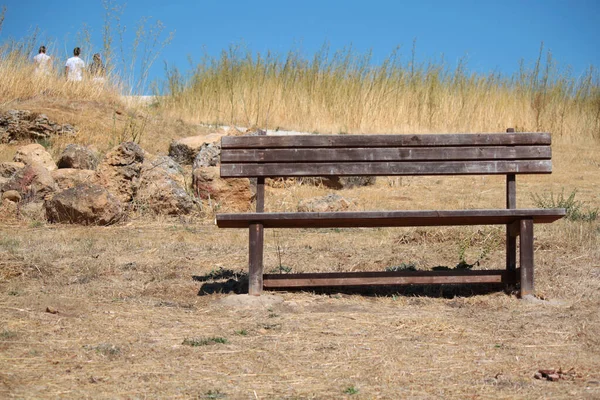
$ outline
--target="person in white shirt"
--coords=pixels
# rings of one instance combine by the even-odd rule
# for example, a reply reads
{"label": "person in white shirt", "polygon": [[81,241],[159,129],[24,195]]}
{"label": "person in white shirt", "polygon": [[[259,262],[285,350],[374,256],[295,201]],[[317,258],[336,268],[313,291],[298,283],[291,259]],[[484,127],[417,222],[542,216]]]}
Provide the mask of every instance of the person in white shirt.
{"label": "person in white shirt", "polygon": [[83,60],[79,56],[82,50],[77,46],[73,51],[74,56],[68,59],[65,66],[65,71],[68,81],[83,81],[83,72],[85,68],[85,64]]}
{"label": "person in white shirt", "polygon": [[33,58],[35,65],[35,74],[40,76],[43,75],[48,75],[50,71],[51,63],[51,57],[46,54],[46,48],[43,44],[39,49],[39,53]]}

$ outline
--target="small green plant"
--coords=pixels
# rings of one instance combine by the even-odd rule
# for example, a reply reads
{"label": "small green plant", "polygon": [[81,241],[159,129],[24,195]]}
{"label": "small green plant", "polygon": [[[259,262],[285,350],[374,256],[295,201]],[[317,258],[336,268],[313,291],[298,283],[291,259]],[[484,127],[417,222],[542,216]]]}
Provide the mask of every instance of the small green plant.
{"label": "small green plant", "polygon": [[13,339],[13,338],[17,337],[17,333],[13,331],[7,330],[6,329],[1,332],[0,333],[0,339],[3,340]]}
{"label": "small green plant", "polygon": [[237,331],[235,331],[235,334],[241,336],[247,336],[248,334],[247,330],[243,329]]}
{"label": "small green plant", "polygon": [[352,385],[352,386],[347,387],[344,391],[345,394],[352,395],[357,394],[359,391],[359,389]]}
{"label": "small green plant", "polygon": [[403,262],[399,265],[395,266],[386,267],[386,271],[390,272],[407,271],[417,271],[417,268],[415,263],[411,262],[407,263]]}
{"label": "small green plant", "polygon": [[221,337],[211,337],[207,338],[185,338],[181,344],[195,347],[204,346],[214,344],[224,344],[228,343],[228,339]]}
{"label": "small green plant", "polygon": [[585,202],[575,199],[577,192],[576,188],[567,196],[564,195],[564,188],[559,195],[555,196],[553,192],[541,195],[535,194],[532,195],[532,199],[538,208],[564,208],[566,211],[566,218],[570,221],[580,221],[589,222],[594,221],[598,218],[599,208],[589,208]]}
{"label": "small green plant", "polygon": [[37,220],[33,220],[29,225],[30,228],[39,228],[44,226],[44,222]]}
{"label": "small green plant", "polygon": [[109,343],[103,343],[95,346],[87,345],[83,346],[85,349],[90,350],[96,351],[98,353],[105,356],[115,356],[120,354],[121,353],[121,349],[119,347]]}
{"label": "small green plant", "polygon": [[205,399],[220,399],[225,398],[225,394],[221,392],[219,391],[221,390],[209,390],[200,398]]}
{"label": "small green plant", "polygon": [[12,290],[8,292],[8,295],[11,296],[19,296],[20,294],[19,292],[15,290]]}

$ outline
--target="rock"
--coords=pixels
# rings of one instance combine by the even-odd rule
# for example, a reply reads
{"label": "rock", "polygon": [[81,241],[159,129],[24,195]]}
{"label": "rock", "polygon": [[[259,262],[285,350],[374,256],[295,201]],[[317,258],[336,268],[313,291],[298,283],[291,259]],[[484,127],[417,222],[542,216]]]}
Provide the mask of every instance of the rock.
{"label": "rock", "polygon": [[21,196],[22,200],[31,201],[42,201],[47,197],[53,194],[58,188],[50,172],[40,164],[33,162],[19,171],[6,183],[2,186],[1,191],[5,192],[13,190],[17,191]]}
{"label": "rock", "polygon": [[15,220],[18,218],[18,204],[14,202],[7,199],[3,199],[0,204],[0,221]]}
{"label": "rock", "polygon": [[245,178],[224,179],[220,178],[218,167],[205,167],[194,169],[192,173],[192,185],[195,195],[201,199],[208,200],[219,204],[229,209],[239,211],[249,211],[253,196],[250,189],[249,180]]}
{"label": "rock", "polygon": [[32,202],[23,204],[20,208],[20,212],[21,216],[25,218],[30,220],[45,221],[46,219],[46,215],[44,205],[44,203],[40,201]]}
{"label": "rock", "polygon": [[4,163],[0,163],[0,177],[6,178],[10,178],[18,171],[24,168],[25,164],[21,162],[2,162]]}
{"label": "rock", "polygon": [[84,183],[56,194],[44,204],[48,220],[55,223],[66,223],[88,225],[109,225],[119,221],[123,215],[123,210],[120,201],[107,190],[101,186]]}
{"label": "rock", "polygon": [[17,203],[21,201],[21,195],[18,191],[14,190],[9,190],[2,193],[2,200],[8,200]]}
{"label": "rock", "polygon": [[333,189],[347,189],[355,187],[368,186],[373,186],[376,182],[376,176],[333,176],[331,177],[322,177],[322,184],[326,187]]}
{"label": "rock", "polygon": [[50,171],[57,169],[57,167],[53,160],[51,156],[45,149],[42,145],[36,143],[24,146],[17,149],[13,161],[17,162],[21,162],[27,165],[35,162],[41,165]]}
{"label": "rock", "polygon": [[352,203],[341,196],[334,194],[330,194],[325,196],[310,199],[306,199],[299,202],[298,207],[298,212],[324,212],[343,211],[348,209]]}
{"label": "rock", "polygon": [[26,110],[10,110],[0,115],[0,143],[8,143],[23,140],[34,140],[47,139],[57,135],[66,135],[75,136],[77,131],[74,127],[68,124],[59,124],[52,121],[44,114],[39,114]]}
{"label": "rock", "polygon": [[93,150],[87,147],[75,144],[69,144],[63,151],[57,164],[59,169],[62,168],[67,168],[91,170],[95,170],[98,165],[98,158]]}
{"label": "rock", "polygon": [[180,166],[169,157],[159,157],[151,162],[145,163],[143,168],[141,182],[136,199],[136,203],[148,208],[153,212],[157,214],[175,215],[188,214],[194,208],[194,201],[182,186],[174,178],[181,177]]}
{"label": "rock", "polygon": [[192,164],[196,156],[205,144],[213,144],[218,142],[223,135],[218,133],[196,136],[183,138],[172,141],[169,150],[169,156],[181,164]]}
{"label": "rock", "polygon": [[65,190],[76,186],[81,183],[93,183],[97,180],[95,171],[91,170],[83,169],[61,168],[50,172],[57,185],[59,190]]}
{"label": "rock", "polygon": [[221,151],[219,143],[204,143],[201,147],[193,162],[193,168],[210,167],[217,166],[220,161],[220,153]]}
{"label": "rock", "polygon": [[2,192],[2,188],[4,185],[6,183],[11,180],[8,178],[0,177],[0,193]]}
{"label": "rock", "polygon": [[169,176],[169,178],[179,183],[182,187],[186,187],[185,172],[181,165],[174,160],[168,156],[154,156],[146,153],[143,165],[142,176],[147,171],[154,169],[160,169]]}
{"label": "rock", "polygon": [[136,144],[132,142],[124,142],[107,153],[104,159],[98,167],[98,183],[106,188],[111,193],[124,203],[130,202],[135,196],[140,184],[140,178],[144,157],[144,151]]}

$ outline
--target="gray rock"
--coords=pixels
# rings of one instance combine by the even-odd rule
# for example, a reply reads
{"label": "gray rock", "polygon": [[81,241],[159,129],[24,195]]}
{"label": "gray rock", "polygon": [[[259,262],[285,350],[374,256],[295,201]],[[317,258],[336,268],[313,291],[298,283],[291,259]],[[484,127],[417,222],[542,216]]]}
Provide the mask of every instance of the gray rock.
{"label": "gray rock", "polygon": [[144,151],[136,143],[130,142],[124,142],[107,153],[105,157],[98,167],[98,178],[97,182],[124,203],[130,202],[135,196],[139,187],[142,168],[144,160]]}
{"label": "gray rock", "polygon": [[341,196],[336,194],[330,194],[325,196],[308,199],[303,200],[299,202],[298,207],[298,212],[322,212],[343,211],[348,209],[353,203],[347,200]]}
{"label": "gray rock", "polygon": [[22,140],[36,140],[47,139],[57,135],[65,135],[74,136],[77,132],[75,128],[68,124],[59,124],[50,120],[46,115],[36,113],[26,110],[10,110],[0,115],[0,143],[9,143]]}
{"label": "gray rock", "polygon": [[63,151],[57,164],[59,169],[62,168],[67,168],[91,170],[95,170],[98,165],[98,158],[94,151],[85,146],[74,144],[69,144]]}
{"label": "gray rock", "polygon": [[215,143],[204,143],[201,147],[196,156],[193,163],[193,168],[209,167],[213,167],[219,165],[221,149],[219,144]]}

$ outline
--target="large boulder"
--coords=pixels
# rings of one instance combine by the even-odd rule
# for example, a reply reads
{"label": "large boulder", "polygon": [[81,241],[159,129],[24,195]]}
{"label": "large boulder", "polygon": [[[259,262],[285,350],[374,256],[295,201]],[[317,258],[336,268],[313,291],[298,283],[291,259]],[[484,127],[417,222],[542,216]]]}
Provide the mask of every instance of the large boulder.
{"label": "large boulder", "polygon": [[33,162],[15,173],[11,179],[1,187],[0,191],[5,192],[13,190],[18,192],[23,200],[30,202],[42,201],[53,194],[58,188],[50,172],[40,164]]}
{"label": "large boulder", "polygon": [[196,156],[205,144],[216,144],[224,134],[214,133],[213,134],[196,136],[183,138],[172,141],[169,148],[169,156],[181,164],[192,164]]}
{"label": "large boulder", "polygon": [[57,163],[59,169],[64,168],[92,170],[96,169],[98,165],[98,158],[93,150],[85,146],[74,144],[69,144],[63,151]]}
{"label": "large boulder", "polygon": [[58,193],[44,203],[46,214],[48,221],[56,223],[64,223],[88,225],[109,225],[119,221],[123,215],[123,209],[120,201],[103,187],[86,183],[84,183]]}
{"label": "large boulder", "polygon": [[124,203],[130,202],[135,196],[140,184],[140,179],[144,157],[144,152],[141,147],[132,142],[124,142],[107,153],[105,157],[98,167],[97,173],[98,183],[106,188],[111,193]]}
{"label": "large boulder", "polygon": [[52,158],[52,157],[45,149],[41,144],[34,143],[18,148],[13,159],[13,161],[22,163],[26,165],[33,163],[37,163],[40,164],[50,171],[57,169],[57,167]]}
{"label": "large boulder", "polygon": [[50,120],[46,115],[36,113],[26,110],[10,110],[0,115],[0,143],[8,143],[23,140],[33,140],[48,139],[56,135],[66,135],[75,136],[77,130],[69,124],[59,124]]}
{"label": "large boulder", "polygon": [[65,190],[76,186],[82,183],[92,183],[96,182],[96,174],[94,170],[81,169],[65,168],[61,168],[50,172],[57,185],[59,190]]}
{"label": "large boulder", "polygon": [[25,164],[20,162],[2,162],[4,163],[0,163],[0,177],[5,178],[12,178],[16,172],[24,168]]}
{"label": "large boulder", "polygon": [[301,200],[298,205],[298,212],[331,212],[348,210],[353,203],[339,195],[335,194],[330,194],[325,196]]}
{"label": "large boulder", "polygon": [[192,175],[192,185],[195,195],[201,199],[208,200],[213,203],[218,203],[222,208],[239,211],[245,211],[249,210],[253,197],[248,178],[240,178],[224,179],[220,178],[218,167],[205,167],[194,169]]}
{"label": "large boulder", "polygon": [[148,209],[157,214],[175,215],[188,214],[194,208],[194,202],[181,183],[183,176],[183,171],[179,165],[169,157],[156,157],[151,161],[146,161],[143,168],[141,182],[136,198],[136,203],[140,206]]}

